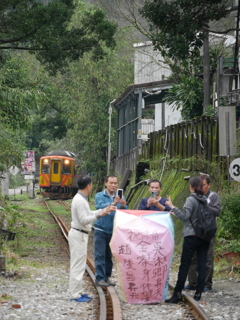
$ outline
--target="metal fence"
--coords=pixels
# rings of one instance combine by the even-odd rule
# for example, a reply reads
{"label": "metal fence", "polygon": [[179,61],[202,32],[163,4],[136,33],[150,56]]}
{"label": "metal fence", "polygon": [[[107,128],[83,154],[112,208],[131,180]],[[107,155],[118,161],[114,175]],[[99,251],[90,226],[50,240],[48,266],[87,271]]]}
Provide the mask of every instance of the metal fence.
{"label": "metal fence", "polygon": [[216,157],[218,154],[218,122],[216,117],[202,116],[202,117],[188,121],[183,122],[167,127],[164,129],[157,132],[150,133],[150,139],[142,145],[142,153],[139,157],[139,159],[150,159],[159,155],[167,154],[169,158],[178,157],[184,159],[190,158],[193,156],[204,156],[207,161],[215,161]]}

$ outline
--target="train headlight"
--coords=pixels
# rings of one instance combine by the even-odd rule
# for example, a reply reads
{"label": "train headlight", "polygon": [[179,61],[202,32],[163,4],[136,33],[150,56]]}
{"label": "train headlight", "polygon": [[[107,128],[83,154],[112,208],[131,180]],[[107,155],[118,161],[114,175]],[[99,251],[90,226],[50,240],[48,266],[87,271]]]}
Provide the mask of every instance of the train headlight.
{"label": "train headlight", "polygon": [[64,160],[64,164],[69,164],[71,162],[68,160]]}
{"label": "train headlight", "polygon": [[44,159],[43,162],[44,163],[46,164],[49,163],[49,159]]}

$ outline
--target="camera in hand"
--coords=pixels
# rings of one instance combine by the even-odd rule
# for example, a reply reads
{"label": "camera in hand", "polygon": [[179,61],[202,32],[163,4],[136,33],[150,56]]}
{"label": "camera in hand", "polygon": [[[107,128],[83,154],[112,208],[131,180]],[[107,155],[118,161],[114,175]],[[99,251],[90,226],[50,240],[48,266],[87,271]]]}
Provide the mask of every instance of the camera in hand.
{"label": "camera in hand", "polygon": [[152,198],[155,199],[156,199],[156,191],[152,191],[151,194]]}
{"label": "camera in hand", "polygon": [[118,189],[117,192],[117,194],[122,200],[123,196],[123,189]]}

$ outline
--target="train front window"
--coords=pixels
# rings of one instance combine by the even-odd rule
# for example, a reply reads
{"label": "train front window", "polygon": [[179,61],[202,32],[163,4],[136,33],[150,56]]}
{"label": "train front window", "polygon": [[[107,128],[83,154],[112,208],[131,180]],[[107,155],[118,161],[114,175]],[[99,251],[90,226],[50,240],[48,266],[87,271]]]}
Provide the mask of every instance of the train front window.
{"label": "train front window", "polygon": [[53,171],[54,174],[58,174],[58,163],[55,162],[54,164]]}
{"label": "train front window", "polygon": [[47,174],[51,173],[50,172],[50,168],[49,164],[47,164],[43,163],[42,166],[42,173]]}
{"label": "train front window", "polygon": [[62,174],[71,174],[71,164],[69,160],[64,160],[62,164]]}

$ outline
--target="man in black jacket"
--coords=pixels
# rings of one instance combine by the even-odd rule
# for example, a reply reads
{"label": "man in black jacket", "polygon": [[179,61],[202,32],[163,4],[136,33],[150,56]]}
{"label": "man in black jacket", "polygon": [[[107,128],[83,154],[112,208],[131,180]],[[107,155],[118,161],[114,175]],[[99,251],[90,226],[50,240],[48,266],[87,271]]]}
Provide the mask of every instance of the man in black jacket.
{"label": "man in black jacket", "polygon": [[[214,192],[210,191],[210,179],[209,175],[202,174],[200,177],[203,181],[203,191],[206,197],[214,215],[216,217],[220,216],[221,211],[220,202],[220,198],[216,192]],[[212,288],[213,281],[212,281],[214,269],[214,244],[215,238],[213,238],[210,243],[207,259],[205,284],[203,292],[205,292],[211,290]],[[188,278],[189,284],[183,288],[186,290],[196,290],[197,280],[197,274],[198,276],[197,269],[198,271],[197,264],[197,257],[196,253],[195,253],[192,259],[188,274]]]}

